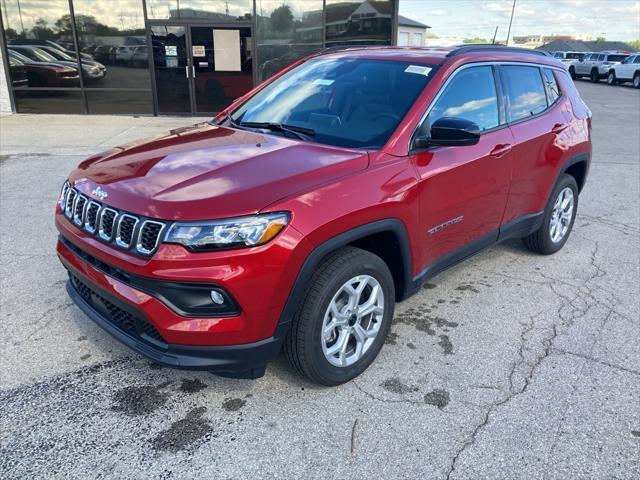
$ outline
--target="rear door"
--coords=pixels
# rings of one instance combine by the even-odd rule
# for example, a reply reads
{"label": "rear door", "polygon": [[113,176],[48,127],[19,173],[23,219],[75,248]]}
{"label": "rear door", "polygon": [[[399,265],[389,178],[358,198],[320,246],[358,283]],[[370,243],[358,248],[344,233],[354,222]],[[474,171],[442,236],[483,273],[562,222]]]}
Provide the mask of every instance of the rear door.
{"label": "rear door", "polygon": [[513,157],[513,176],[503,224],[508,224],[529,215],[536,214],[544,210],[546,200],[554,183],[559,162],[564,158],[562,144],[558,139],[564,130],[568,129],[571,116],[568,101],[559,90],[557,81],[552,69],[526,65],[500,65],[500,76],[505,93],[506,118],[514,138]]}
{"label": "rear door", "polygon": [[589,54],[584,57],[583,61],[578,61],[575,65],[575,72],[581,75],[589,74],[589,73],[594,62],[594,57],[597,58],[597,54]]}
{"label": "rear door", "polygon": [[504,123],[498,98],[495,74],[495,67],[489,65],[463,67],[453,73],[430,108],[426,117],[418,131],[422,134],[429,131],[428,126],[441,117],[458,117],[475,122],[482,131],[479,142],[474,146],[442,147],[432,148],[414,153],[409,160],[415,165],[419,178],[419,207],[423,234],[421,264],[426,266],[447,255],[469,252],[462,247],[479,248],[495,241],[506,202],[512,166],[511,145],[513,143],[511,133]]}

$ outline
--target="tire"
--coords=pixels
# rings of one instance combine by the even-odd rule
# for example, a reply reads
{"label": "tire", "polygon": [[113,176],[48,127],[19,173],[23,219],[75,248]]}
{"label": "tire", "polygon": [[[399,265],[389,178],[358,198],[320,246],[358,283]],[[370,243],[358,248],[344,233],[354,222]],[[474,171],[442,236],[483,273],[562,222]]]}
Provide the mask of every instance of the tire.
{"label": "tire", "polygon": [[577,77],[575,72],[575,68],[574,67],[570,67],[569,69],[569,73],[571,77],[571,78],[575,80]]}
{"label": "tire", "polygon": [[607,78],[607,84],[613,86],[615,86],[617,83],[615,72],[613,70],[609,72]]}
{"label": "tire", "polygon": [[590,77],[590,81],[593,83],[597,83],[601,80],[600,79],[599,71],[595,68],[591,70]]}
{"label": "tire", "polygon": [[[324,260],[311,279],[284,343],[285,356],[298,373],[315,383],[327,386],[335,386],[351,380],[363,372],[376,358],[385,341],[393,318],[395,297],[393,278],[389,269],[383,260],[370,252],[352,247],[346,247],[337,251]],[[357,314],[349,314],[349,303],[344,303],[349,296],[345,286],[356,279],[368,279],[359,298],[362,302],[376,298],[377,312],[356,321]],[[367,328],[366,333],[374,336],[367,336],[365,342],[359,343],[356,334],[356,323]],[[345,344],[344,352],[332,357],[331,349]],[[325,328],[338,321],[347,323],[324,332]],[[383,309],[379,311],[380,292],[383,298]],[[357,289],[362,283],[351,283]],[[340,317],[334,316],[333,311],[340,312]],[[336,306],[335,311],[330,308],[332,303]],[[345,364],[336,366],[336,361]],[[357,353],[360,345],[361,356]],[[376,281],[378,288],[374,290]],[[360,306],[365,304],[356,302]]]}
{"label": "tire", "polygon": [[[534,252],[547,255],[555,253],[563,247],[567,240],[571,232],[574,223],[578,205],[578,186],[573,176],[566,174],[562,174],[557,183],[550,197],[544,213],[544,220],[542,226],[535,232],[523,238],[523,242],[528,249]],[[553,238],[552,221],[558,216],[554,213],[560,194],[566,194],[567,189],[571,191],[572,197],[572,208],[570,216],[566,224],[566,229],[559,239]]]}
{"label": "tire", "polygon": [[640,72],[636,72],[634,75],[632,83],[633,87],[637,89],[640,89]]}

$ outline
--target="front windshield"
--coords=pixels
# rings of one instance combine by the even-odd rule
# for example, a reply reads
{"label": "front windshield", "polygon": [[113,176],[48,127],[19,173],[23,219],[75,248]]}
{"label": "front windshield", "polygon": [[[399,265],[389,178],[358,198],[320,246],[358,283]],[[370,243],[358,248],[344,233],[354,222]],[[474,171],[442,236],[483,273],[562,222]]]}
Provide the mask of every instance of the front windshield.
{"label": "front windshield", "polygon": [[10,49],[9,50],[9,55],[14,58],[22,62],[23,63],[28,64],[32,63],[32,60],[18,52],[14,50]]}
{"label": "front windshield", "polygon": [[42,51],[51,56],[54,57],[59,60],[71,61],[75,61],[76,60],[65,53],[58,50],[52,47],[52,48],[46,50],[42,49],[37,50]]}
{"label": "front windshield", "polygon": [[52,56],[44,51],[38,48],[32,48],[34,49],[30,50],[32,57],[34,60],[38,60],[44,62],[57,62],[56,58]]}
{"label": "front windshield", "polygon": [[[351,148],[379,148],[384,145],[432,76],[432,66],[412,64],[403,62],[360,59],[337,59],[317,58],[301,65],[265,87],[231,114],[231,119],[237,126],[267,124],[274,124],[304,131],[313,142]],[[278,134],[287,135],[282,130]]]}

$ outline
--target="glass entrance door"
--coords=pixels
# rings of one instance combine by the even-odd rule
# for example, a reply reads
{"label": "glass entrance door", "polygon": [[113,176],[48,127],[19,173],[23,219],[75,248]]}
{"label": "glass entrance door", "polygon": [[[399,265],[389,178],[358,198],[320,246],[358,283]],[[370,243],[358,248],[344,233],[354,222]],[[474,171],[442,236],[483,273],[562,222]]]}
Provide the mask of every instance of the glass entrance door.
{"label": "glass entrance door", "polygon": [[158,114],[213,114],[222,110],[237,98],[243,95],[253,87],[253,60],[251,27],[224,26],[218,27],[207,25],[154,25],[150,27],[153,52]]}
{"label": "glass entrance door", "polygon": [[184,114],[192,112],[190,89],[187,26],[178,26],[163,25],[151,27],[151,39],[155,76],[156,91],[158,110],[160,114],[180,113]]}
{"label": "glass entrance door", "polygon": [[195,113],[212,113],[221,111],[233,101],[252,89],[253,85],[252,64],[252,47],[251,28],[247,27],[236,28],[230,27],[190,26],[191,47],[190,51],[192,55]]}

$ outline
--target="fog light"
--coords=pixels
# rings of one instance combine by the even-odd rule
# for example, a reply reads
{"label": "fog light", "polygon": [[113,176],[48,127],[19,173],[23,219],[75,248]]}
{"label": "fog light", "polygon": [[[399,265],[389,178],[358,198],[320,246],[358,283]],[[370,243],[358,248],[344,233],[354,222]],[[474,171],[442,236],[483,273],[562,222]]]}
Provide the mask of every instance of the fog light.
{"label": "fog light", "polygon": [[210,295],[213,302],[218,305],[222,305],[224,302],[224,298],[221,293],[220,293],[216,290],[212,290]]}

